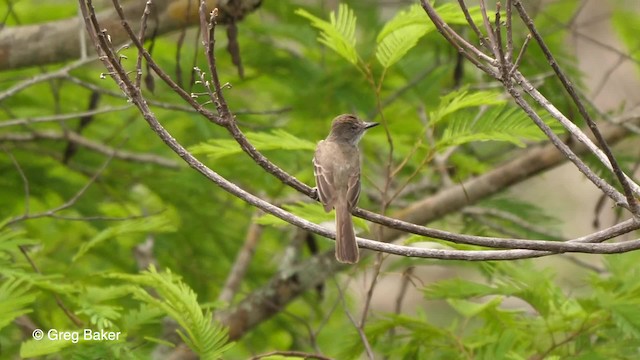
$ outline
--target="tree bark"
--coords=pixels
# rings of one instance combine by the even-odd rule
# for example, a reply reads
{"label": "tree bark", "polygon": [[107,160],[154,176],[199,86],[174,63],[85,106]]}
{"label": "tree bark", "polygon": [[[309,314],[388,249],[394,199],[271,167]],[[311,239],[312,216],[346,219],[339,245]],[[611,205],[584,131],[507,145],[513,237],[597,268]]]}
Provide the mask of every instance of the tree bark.
{"label": "tree bark", "polygon": [[[10,27],[6,27],[0,31],[0,71],[56,63],[78,58],[82,55],[80,49],[85,48],[89,54],[94,54],[94,47],[89,43],[88,36],[84,36],[85,46],[81,46],[81,33],[86,32],[84,24],[79,17],[67,19],[41,24]],[[154,0],[149,18],[147,36],[155,31],[159,36],[188,26],[198,24],[198,12],[199,0]],[[219,11],[218,23],[226,24],[233,18],[235,22],[259,7],[263,0],[231,0],[220,6]],[[100,22],[108,31],[114,44],[125,43],[129,39],[120,26],[120,21],[114,9],[98,12],[98,18]],[[133,0],[122,5],[128,21],[135,31],[139,30],[140,20],[147,1]],[[211,9],[217,6],[218,0],[206,0],[207,6]]]}

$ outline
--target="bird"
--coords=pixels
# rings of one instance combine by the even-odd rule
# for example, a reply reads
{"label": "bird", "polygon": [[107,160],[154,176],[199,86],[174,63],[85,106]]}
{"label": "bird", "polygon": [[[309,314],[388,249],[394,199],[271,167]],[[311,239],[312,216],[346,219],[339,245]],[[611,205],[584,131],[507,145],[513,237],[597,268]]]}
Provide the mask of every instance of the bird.
{"label": "bird", "polygon": [[358,148],[359,141],[367,130],[380,124],[375,122],[366,122],[351,114],[342,114],[333,119],[329,135],[318,143],[313,158],[314,172],[317,188],[318,197],[327,213],[335,208],[336,238],[335,256],[338,262],[353,264],[358,262],[359,254],[350,211],[357,205],[361,187],[360,175],[361,171],[360,162],[360,152]]}

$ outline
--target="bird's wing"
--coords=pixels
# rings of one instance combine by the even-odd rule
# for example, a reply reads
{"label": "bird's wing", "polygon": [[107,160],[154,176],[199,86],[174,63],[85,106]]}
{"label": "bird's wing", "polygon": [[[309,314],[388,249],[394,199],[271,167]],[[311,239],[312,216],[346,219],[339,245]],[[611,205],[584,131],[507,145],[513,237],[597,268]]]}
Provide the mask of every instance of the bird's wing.
{"label": "bird's wing", "polygon": [[360,177],[360,172],[359,165],[358,163],[357,171],[352,174],[349,179],[348,183],[347,192],[347,200],[349,209],[353,209],[357,204],[359,198],[361,186]]}
{"label": "bird's wing", "polygon": [[327,166],[322,166],[318,161],[318,155],[323,149],[321,141],[318,145],[313,158],[314,170],[314,174],[317,186],[319,198],[327,212],[331,211],[335,204],[335,196],[336,192],[333,183],[333,176],[331,167]]}

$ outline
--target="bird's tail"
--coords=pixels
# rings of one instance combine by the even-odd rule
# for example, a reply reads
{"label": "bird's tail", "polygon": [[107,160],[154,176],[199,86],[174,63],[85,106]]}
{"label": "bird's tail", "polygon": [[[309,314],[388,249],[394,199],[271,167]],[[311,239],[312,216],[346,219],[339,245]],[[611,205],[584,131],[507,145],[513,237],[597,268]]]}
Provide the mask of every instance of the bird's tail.
{"label": "bird's tail", "polygon": [[359,259],[359,251],[358,249],[353,225],[351,215],[346,204],[337,204],[335,208],[336,210],[336,243],[335,254],[338,261],[342,263],[357,263]]}

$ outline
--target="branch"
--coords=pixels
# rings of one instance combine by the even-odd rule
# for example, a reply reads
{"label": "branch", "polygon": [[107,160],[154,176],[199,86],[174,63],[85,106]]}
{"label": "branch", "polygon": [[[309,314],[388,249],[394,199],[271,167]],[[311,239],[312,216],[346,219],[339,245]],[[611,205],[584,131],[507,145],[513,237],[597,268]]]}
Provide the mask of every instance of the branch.
{"label": "branch", "polygon": [[[630,219],[604,230],[567,242],[492,238],[455,234],[428,228],[357,209],[355,213],[372,221],[426,236],[436,235],[450,241],[502,248],[518,248],[514,250],[465,250],[431,249],[396,245],[359,238],[358,242],[361,247],[405,256],[446,259],[483,260],[502,260],[543,256],[555,253],[572,251],[602,253],[622,252],[640,248],[640,240],[636,240],[612,244],[599,244],[601,242],[640,227],[640,221]],[[333,238],[335,233],[292,214],[247,192],[198,161],[160,124],[150,110],[139,89],[128,77],[96,19],[81,0],[87,25],[94,42],[105,55],[101,58],[119,86],[125,91],[154,132],[191,167],[205,176],[219,187],[247,203],[294,225],[325,237]],[[290,270],[276,274],[266,286],[257,290],[236,306],[215,316],[230,327],[230,337],[234,339],[279,311],[291,301],[307,289],[316,285],[341,268],[333,259],[334,254],[330,251],[310,259]],[[521,157],[491,172],[465,183],[463,187],[452,187],[399,213],[400,217],[420,223],[435,219],[503,189],[507,186],[545,169],[556,165],[566,160],[551,144],[544,147],[530,149]],[[243,148],[253,159],[263,157],[267,167],[272,164],[246,141]],[[614,143],[628,133],[626,129],[611,126],[609,135]],[[397,230],[385,230],[382,240],[390,241],[402,234]],[[434,200],[453,200],[453,204],[439,203],[440,208],[424,209],[425,204],[431,204]],[[280,179],[287,178],[295,179],[277,167],[277,171],[269,171]],[[309,195],[314,192],[302,183],[301,190]],[[234,137],[240,142],[247,140],[238,131]],[[218,124],[223,126],[236,123],[222,119]],[[140,44],[136,44],[147,60],[147,55]],[[585,149],[579,143],[575,149]]]}
{"label": "branch", "polygon": [[[542,37],[535,27],[533,20],[527,13],[520,0],[515,0],[514,4],[525,24],[542,50],[547,60],[576,106],[579,112],[587,124],[601,148],[609,163],[608,167],[615,175],[623,188],[627,202],[631,211],[635,216],[640,217],[640,205],[634,195],[631,185],[633,181],[625,175],[616,160],[609,146],[596,125],[574,88],[571,82],[561,69]],[[640,187],[636,186],[636,194],[640,196]]]}
{"label": "branch", "polygon": [[177,169],[181,166],[174,160],[166,158],[150,153],[135,153],[110,147],[86,138],[74,132],[69,132],[63,133],[52,131],[43,131],[35,132],[25,133],[9,133],[0,135],[0,142],[28,142],[40,140],[51,140],[68,141],[93,151],[125,161],[145,163],[149,163],[172,169]]}
{"label": "branch", "polygon": [[79,118],[92,116],[106,113],[122,111],[132,108],[132,105],[124,105],[122,106],[114,107],[110,106],[82,112],[70,113],[45,116],[30,118],[23,118],[13,119],[1,122],[0,123],[0,128],[14,126],[30,125],[38,123],[55,122],[78,119]]}
{"label": "branch", "polygon": [[[506,88],[515,101],[528,115],[562,153],[592,182],[619,205],[631,209],[634,205],[628,203],[624,196],[598,176],[559,138],[522,97],[511,81],[503,80]],[[613,170],[609,161],[585,134],[570,121],[533,87],[520,72],[514,69],[512,74],[516,81],[522,88],[526,92],[551,115],[561,123],[565,129],[578,138],[578,140],[585,143],[589,149],[604,165]],[[421,0],[422,7],[443,36],[453,45],[460,48],[461,52],[476,65],[484,58],[477,55],[480,51],[463,39],[445,23],[428,1]],[[502,77],[493,69],[489,69],[483,64],[477,67],[500,81]],[[629,179],[629,183],[635,193],[640,194],[640,187]],[[489,65],[495,66],[505,61],[501,57],[498,61],[491,59]]]}
{"label": "branch", "polygon": [[[77,16],[66,19],[40,24],[10,27],[4,27],[0,33],[0,71],[10,69],[55,63],[80,57],[82,44],[80,40],[80,34],[78,30],[82,25]],[[197,7],[188,5],[192,0],[154,0],[154,6],[157,16],[150,16],[150,27],[157,29],[157,34],[162,35],[189,26],[197,24]],[[128,35],[121,31],[119,16],[113,8],[96,14],[99,21],[111,35],[113,43],[120,44],[127,41]],[[236,0],[232,15],[237,20],[256,10],[260,6],[261,0]],[[124,5],[124,11],[127,20],[141,19],[147,1],[131,0]],[[224,1],[220,4],[214,0],[208,2],[220,7],[220,23],[227,23],[231,18]],[[135,33],[140,30],[136,26]]]}

